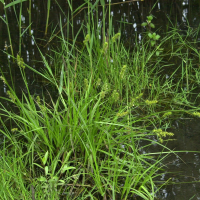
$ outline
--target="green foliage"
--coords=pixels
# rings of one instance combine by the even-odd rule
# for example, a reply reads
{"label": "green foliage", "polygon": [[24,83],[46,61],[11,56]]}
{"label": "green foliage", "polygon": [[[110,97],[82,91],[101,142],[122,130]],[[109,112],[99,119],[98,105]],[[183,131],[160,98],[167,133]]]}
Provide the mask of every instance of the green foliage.
{"label": "green foliage", "polygon": [[[42,175],[38,178],[37,179],[41,184],[43,191],[44,194],[43,197],[44,198],[50,199],[53,193],[57,194],[57,198],[59,198],[59,194],[57,192],[58,190],[62,190],[60,189],[65,186],[65,178],[64,180],[61,178],[64,173],[69,172],[69,170],[76,169],[75,167],[69,166],[69,164],[67,163],[72,152],[73,151],[68,152],[68,153],[64,159],[63,161],[59,160],[57,156],[50,165],[46,165],[48,157],[48,151],[47,151],[42,159],[42,162],[43,166],[41,166],[36,163],[34,164],[44,169],[44,172],[45,176],[42,176]],[[59,162],[63,163],[60,166]],[[57,171],[54,170],[57,168]]]}
{"label": "green foliage", "polygon": [[[81,29],[87,33],[83,42],[83,49],[78,49],[75,44],[78,33],[72,43],[65,39],[63,33],[60,43],[60,49],[54,50],[48,62],[46,59],[47,55],[43,55],[39,49],[45,69],[37,71],[31,66],[26,65],[19,54],[16,59],[20,69],[28,68],[34,72],[36,76],[41,76],[55,91],[56,95],[49,94],[51,101],[47,103],[46,96],[36,96],[30,92],[26,78],[25,70],[20,70],[26,89],[27,93],[19,97],[13,88],[2,74],[0,78],[8,89],[7,98],[0,97],[14,107],[18,108],[18,112],[13,112],[0,103],[0,122],[2,127],[0,131],[4,136],[4,146],[0,153],[1,158],[0,163],[0,195],[8,199],[38,199],[117,199],[129,199],[133,198],[154,199],[157,189],[156,177],[160,176],[159,171],[164,167],[162,163],[169,153],[177,153],[168,149],[164,143],[173,140],[173,133],[167,131],[173,119],[181,117],[186,113],[199,118],[199,108],[195,107],[189,96],[195,87],[194,83],[200,85],[199,79],[200,69],[194,67],[195,59],[199,59],[199,53],[192,44],[183,39],[176,29],[166,34],[163,39],[157,34],[150,31],[155,27],[152,21],[154,16],[147,16],[147,22],[141,24],[147,28],[148,45],[145,43],[145,39],[139,42],[136,39],[134,48],[132,52],[125,48],[120,38],[122,33],[114,33],[111,26],[109,34],[105,38],[105,20],[100,28],[95,29],[95,23],[93,17],[93,12],[88,12],[87,30]],[[160,72],[166,68],[171,68],[172,64],[162,61],[161,53],[169,59],[181,59],[181,65],[171,72],[168,78]],[[156,144],[161,146],[163,151],[155,153],[142,153]],[[185,52],[185,48],[192,51],[194,62],[193,64],[189,53]],[[95,9],[88,0],[88,10]],[[179,75],[178,81],[174,84],[174,75]],[[102,32],[102,27],[104,31],[101,41],[98,37]],[[145,141],[148,145],[140,146],[141,141]],[[105,6],[105,1],[101,0],[101,5]],[[181,76],[176,72],[181,68]],[[154,59],[155,54],[160,57]],[[55,63],[53,67],[48,63]],[[105,18],[105,9],[102,14]],[[165,45],[165,49],[160,47]]]}
{"label": "green foliage", "polygon": [[[6,5],[5,8],[8,8],[17,4],[19,4],[25,1],[28,1],[26,0],[16,0]],[[2,3],[4,3],[4,0],[2,0]]]}
{"label": "green foliage", "polygon": [[152,19],[153,21],[153,16],[151,15],[146,17],[148,18],[147,19],[148,23],[151,23]]}
{"label": "green foliage", "polygon": [[151,28],[155,28],[155,25],[152,23],[153,17],[152,15],[148,16],[147,15],[147,19],[146,21],[148,22],[143,22],[141,25],[144,27],[146,27],[148,31],[147,34],[148,35],[151,46],[152,47],[156,46],[156,52],[155,50],[156,56],[157,56],[161,55],[159,54],[162,53],[163,50],[161,48],[157,48],[158,44],[157,46],[157,42],[160,38],[160,35],[156,34],[156,33],[151,31]]}
{"label": "green foliage", "polygon": [[17,56],[17,62],[18,66],[22,68],[23,69],[25,69],[25,67],[24,63],[23,58],[22,59],[18,53]]}

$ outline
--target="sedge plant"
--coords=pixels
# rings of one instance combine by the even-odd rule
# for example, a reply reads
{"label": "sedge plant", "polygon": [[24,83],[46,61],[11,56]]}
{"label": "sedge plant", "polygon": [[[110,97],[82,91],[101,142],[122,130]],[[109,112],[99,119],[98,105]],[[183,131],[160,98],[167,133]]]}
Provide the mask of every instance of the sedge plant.
{"label": "sedge plant", "polygon": [[[99,1],[103,7],[103,19],[99,28],[95,23],[100,19],[94,19],[92,10],[97,8],[88,1],[88,10],[86,23],[82,26],[72,42],[65,38],[62,28],[59,38],[60,49],[52,47],[51,55],[44,55],[38,47],[38,50],[45,68],[38,70],[26,64],[19,54],[15,59],[18,65],[27,93],[16,94],[14,87],[7,80],[2,71],[1,79],[7,87],[7,97],[0,97],[13,107],[17,108],[17,113],[0,103],[1,121],[1,133],[4,137],[4,148],[0,151],[2,164],[0,168],[1,183],[4,187],[0,191],[4,199],[89,199],[127,199],[139,197],[143,199],[154,199],[157,192],[163,186],[157,187],[156,178],[163,173],[164,160],[169,153],[176,153],[164,146],[174,134],[167,130],[175,115],[179,117],[186,113],[199,118],[199,110],[189,99],[189,92],[192,92],[195,86],[191,80],[195,80],[198,85],[200,80],[192,73],[200,71],[193,66],[189,52],[185,52],[184,47],[188,47],[198,59],[199,55],[192,43],[188,43],[179,35],[175,29],[162,38],[159,44],[155,43],[159,38],[152,34],[149,38],[151,42],[144,40],[140,42],[136,39],[134,48],[132,52],[125,48],[121,39],[121,32],[114,33],[112,25],[112,17],[108,14],[109,28],[107,32],[105,29],[106,11],[105,1]],[[30,70],[48,82],[57,94],[51,94],[50,90],[38,95],[31,93],[26,75],[26,70]],[[172,71],[168,78],[165,78],[161,71],[172,66],[164,60],[164,56],[170,58],[174,57],[184,59],[178,67]],[[163,146],[163,152],[149,153],[145,151],[150,148],[152,144]],[[173,48],[170,53],[166,47],[158,56],[157,49],[170,41]],[[84,34],[81,48],[76,47],[76,42],[80,33]],[[178,82],[174,83],[173,78],[180,68],[182,72]],[[146,24],[152,27],[151,17]],[[140,146],[142,140],[149,144]],[[54,62],[55,66],[51,66],[49,60]],[[152,46],[158,46],[152,51]],[[174,42],[179,38],[179,43]]]}

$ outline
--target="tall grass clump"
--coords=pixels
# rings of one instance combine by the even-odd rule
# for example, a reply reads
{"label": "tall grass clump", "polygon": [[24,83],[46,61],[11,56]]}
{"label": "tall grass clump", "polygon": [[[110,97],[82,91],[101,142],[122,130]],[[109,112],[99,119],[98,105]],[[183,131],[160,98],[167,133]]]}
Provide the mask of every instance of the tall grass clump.
{"label": "tall grass clump", "polygon": [[[1,132],[3,136],[3,147],[0,152],[1,157],[0,164],[1,184],[0,195],[6,199],[124,199],[139,198],[148,200],[154,199],[159,190],[164,184],[160,185],[155,182],[164,171],[164,159],[170,153],[176,153],[166,147],[165,143],[173,140],[173,134],[168,129],[173,119],[184,115],[197,116],[198,109],[190,100],[190,94],[199,83],[199,79],[193,74],[199,72],[199,68],[195,68],[190,56],[192,54],[194,60],[199,58],[199,54],[195,49],[194,44],[183,39],[175,27],[161,39],[152,45],[152,38],[145,37],[140,41],[136,39],[133,51],[126,48],[121,40],[121,32],[114,33],[112,25],[112,17],[108,16],[109,26],[107,32],[105,20],[106,16],[104,9],[102,23],[98,27],[96,23],[99,19],[94,19],[93,9],[98,9],[97,4],[92,6],[88,0],[88,10],[86,22],[71,42],[65,37],[61,27],[61,33],[58,37],[60,48],[52,47],[51,55],[44,55],[38,47],[45,68],[39,70],[27,65],[19,55],[15,58],[21,73],[27,93],[16,94],[15,89],[2,73],[1,79],[7,87],[7,97],[0,98],[9,103],[11,108],[17,108],[15,112],[7,108],[1,103],[0,114]],[[44,94],[37,95],[31,93],[25,73],[30,70],[47,81],[55,91],[54,95],[49,91]],[[166,58],[170,59],[174,58],[180,62],[177,68],[173,69],[167,77],[161,72],[171,67],[172,63],[167,63]],[[76,47],[76,41],[80,33],[84,34],[84,39],[81,47]],[[151,146],[156,144],[163,148],[163,152],[150,152]],[[179,69],[181,74],[177,81],[173,79]],[[147,142],[145,146],[139,145],[143,139]],[[169,43],[174,47],[170,50],[165,45]],[[106,2],[101,1],[101,6],[104,8]],[[72,24],[68,20],[68,27],[73,28]],[[48,63],[55,63],[53,67]]]}
{"label": "tall grass clump", "polygon": [[[66,74],[63,67],[59,83],[51,76],[51,70],[46,62],[48,71],[45,75],[47,79],[53,82],[58,90],[58,97],[49,104],[38,96],[28,95],[23,94],[20,99],[3,78],[10,90],[7,101],[20,109],[18,114],[9,111],[1,104],[2,117],[12,120],[12,124],[8,128],[2,119],[3,128],[1,131],[6,137],[4,150],[1,153],[5,163],[10,163],[2,165],[2,171],[8,171],[7,176],[3,177],[2,181],[8,180],[9,184],[14,184],[14,180],[19,178],[21,182],[20,191],[25,187],[33,190],[36,198],[58,199],[62,197],[68,199],[72,196],[75,198],[86,198],[90,196],[94,198],[112,197],[128,198],[132,196],[138,195],[145,199],[152,198],[152,193],[156,190],[155,185],[152,179],[155,174],[161,167],[159,161],[151,156],[139,153],[138,146],[139,140],[146,135],[146,129],[132,126],[137,121],[137,117],[132,115],[128,107],[115,101],[118,95],[110,98],[106,97],[109,90],[107,85],[103,84],[101,90],[95,90],[92,84],[93,78],[84,79],[85,83],[80,90],[76,92],[74,80],[74,75]],[[20,198],[21,192],[15,193],[15,190],[11,190],[12,194]],[[27,199],[29,194],[24,190]],[[14,159],[12,165],[10,159]],[[152,161],[153,163],[146,162],[147,160]],[[11,170],[13,166],[16,171]],[[59,87],[62,81],[62,88]],[[1,174],[5,176],[5,172]]]}

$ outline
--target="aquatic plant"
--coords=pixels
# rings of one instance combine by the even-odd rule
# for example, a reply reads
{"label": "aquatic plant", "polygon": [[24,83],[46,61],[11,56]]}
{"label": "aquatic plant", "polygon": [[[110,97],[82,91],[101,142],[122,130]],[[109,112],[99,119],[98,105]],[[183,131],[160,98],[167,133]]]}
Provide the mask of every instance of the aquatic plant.
{"label": "aquatic plant", "polygon": [[[74,40],[70,41],[68,37],[64,37],[61,23],[60,49],[52,49],[50,60],[38,49],[45,68],[38,70],[26,64],[18,53],[16,59],[26,91],[21,96],[15,93],[15,87],[6,78],[2,72],[1,81],[8,87],[7,97],[0,97],[14,108],[18,108],[16,112],[0,103],[0,112],[1,134],[4,135],[3,142],[3,147],[0,152],[1,157],[0,174],[0,195],[6,199],[85,199],[89,198],[94,199],[128,199],[133,198],[154,199],[156,194],[163,185],[158,187],[156,178],[165,172],[163,163],[168,154],[177,152],[169,150],[164,142],[171,141],[173,133],[167,131],[171,121],[170,115],[181,117],[185,113],[199,117],[199,108],[194,106],[189,97],[194,88],[194,83],[199,85],[199,78],[192,74],[200,71],[195,69],[188,52],[184,52],[186,47],[192,51],[194,57],[199,58],[199,54],[191,43],[184,41],[175,28],[160,39],[156,33],[149,34],[150,43],[146,42],[146,38],[139,42],[136,39],[133,51],[126,49],[121,39],[121,33],[114,33],[111,22],[107,34],[105,30],[106,25],[104,19],[100,27],[94,24],[100,19],[93,19],[93,9],[98,10],[97,3],[93,5],[88,1],[88,13],[85,24],[79,30],[86,34],[79,49],[75,44],[79,33],[73,36]],[[47,81],[55,93],[47,92],[39,95],[31,93],[26,76],[26,70],[30,70]],[[164,55],[184,60],[178,68],[172,71],[168,78],[160,71],[171,66],[171,63],[167,64],[162,59]],[[154,60],[154,56],[161,46],[169,43],[172,48],[166,50]],[[153,153],[145,151],[152,145],[159,145],[164,149],[160,152]],[[146,26],[154,28],[152,21],[153,17],[149,15]],[[103,11],[103,19],[106,18],[105,1],[100,1]],[[182,72],[176,83],[173,78],[179,68]],[[147,145],[141,146],[141,141],[146,141]],[[51,60],[55,64],[54,69],[50,64]],[[103,36],[99,38],[103,28]],[[112,21],[110,14],[108,21]],[[183,64],[187,62],[187,67]],[[175,43],[178,39],[179,43]]]}

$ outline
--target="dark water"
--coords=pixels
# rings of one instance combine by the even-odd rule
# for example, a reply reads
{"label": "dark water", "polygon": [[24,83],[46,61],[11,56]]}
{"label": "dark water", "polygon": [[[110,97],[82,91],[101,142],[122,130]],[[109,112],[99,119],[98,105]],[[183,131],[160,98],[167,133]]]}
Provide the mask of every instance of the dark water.
{"label": "dark water", "polygon": [[[176,185],[172,185],[167,187],[165,195],[168,197],[166,199],[178,200],[176,199],[189,199],[193,197],[193,199],[200,199],[200,182],[199,184],[200,176],[200,159],[198,153],[191,153],[185,152],[187,153],[178,153],[178,157],[172,156],[167,160],[168,164],[168,171],[176,173],[170,176],[168,174],[167,176],[172,178],[172,180],[176,183],[182,182],[184,184]],[[175,123],[173,128],[175,133],[176,141],[172,142],[168,145],[171,149],[173,149],[177,151],[181,150],[196,151],[200,151],[199,140],[200,142],[200,123],[199,119],[183,119],[185,120],[180,120]],[[187,183],[192,182],[194,183]]]}
{"label": "dark water", "polygon": [[[153,22],[156,26],[156,29],[161,27],[160,34],[166,32],[172,24],[177,24],[181,30],[187,30],[188,21],[191,27],[195,28],[199,27],[200,19],[200,0],[144,0],[144,2],[133,2],[112,0],[113,4],[111,8],[111,14],[113,17],[113,25],[116,32],[121,29],[123,39],[127,47],[134,43],[136,32],[141,38],[140,34],[142,30],[141,23],[145,21],[150,12],[156,17]],[[47,12],[47,1],[36,0],[32,0],[32,33],[35,39],[34,42],[33,37],[29,36],[28,31],[23,35],[21,56],[27,64],[37,69],[43,67],[43,63],[39,62],[41,58],[35,43],[36,42],[43,53],[51,54],[50,50],[53,46],[55,49],[56,40],[52,40],[47,46],[46,44],[51,36],[51,32],[55,29],[55,33],[60,29],[59,25],[60,17],[63,25],[65,24],[68,14],[71,15],[69,5],[64,0],[57,0],[63,11],[62,13],[56,1],[51,1],[51,9],[47,36],[44,35]],[[170,178],[175,183],[162,189],[158,197],[159,199],[168,200],[177,200],[200,199],[200,183],[197,182],[200,180],[200,159],[198,153],[178,153],[179,157],[173,155],[165,160],[168,172],[175,172],[172,174],[167,174],[162,176],[161,182]],[[181,150],[196,151],[200,151],[200,120],[196,119],[179,119],[172,125],[171,132],[175,133],[176,140],[169,143],[168,146],[172,149],[177,151]],[[2,51],[5,51],[5,41],[9,47],[9,41],[7,29],[4,22],[0,19],[0,68],[7,79],[11,82],[10,77],[10,72],[12,73],[13,81],[17,92],[25,91],[19,70],[15,63]],[[14,56],[16,56],[19,49],[19,29],[14,11],[11,7],[7,12],[10,31],[13,44]],[[44,83],[41,83],[39,79],[30,71],[26,69],[27,80],[32,93],[40,94],[46,88]],[[73,33],[77,33],[84,19],[87,9],[84,9],[73,19],[74,29],[69,31],[66,26],[63,30],[66,36],[68,31],[71,40]],[[27,8],[29,7],[28,1],[23,2],[22,23],[22,32],[29,24]],[[7,86],[0,80],[0,96],[6,96]],[[84,2],[73,0],[73,9],[79,6]],[[0,2],[0,16],[5,17],[2,4]],[[103,14],[99,5],[99,18],[101,19]],[[83,35],[79,34],[78,41],[83,42]],[[19,6],[16,4],[16,12],[19,13]],[[159,147],[155,147],[155,151],[159,151]],[[7,52],[11,53],[9,48]]]}
{"label": "dark water", "polygon": [[[157,194],[158,199],[171,200],[179,200],[200,199],[200,160],[199,153],[193,152],[191,151],[200,151],[199,141],[200,141],[200,119],[191,119],[180,119],[175,121],[172,126],[169,130],[175,134],[173,138],[176,140],[168,142],[167,147],[175,151],[179,151],[188,150],[183,152],[175,154],[170,154],[164,161],[165,167],[164,167],[166,174],[162,175],[162,178],[157,181],[164,182],[168,180],[173,183],[161,189],[159,194]],[[148,152],[156,152],[163,151],[163,148],[157,145],[152,145]],[[140,145],[144,145],[147,143],[143,141]],[[164,157],[166,154],[163,154]]]}

